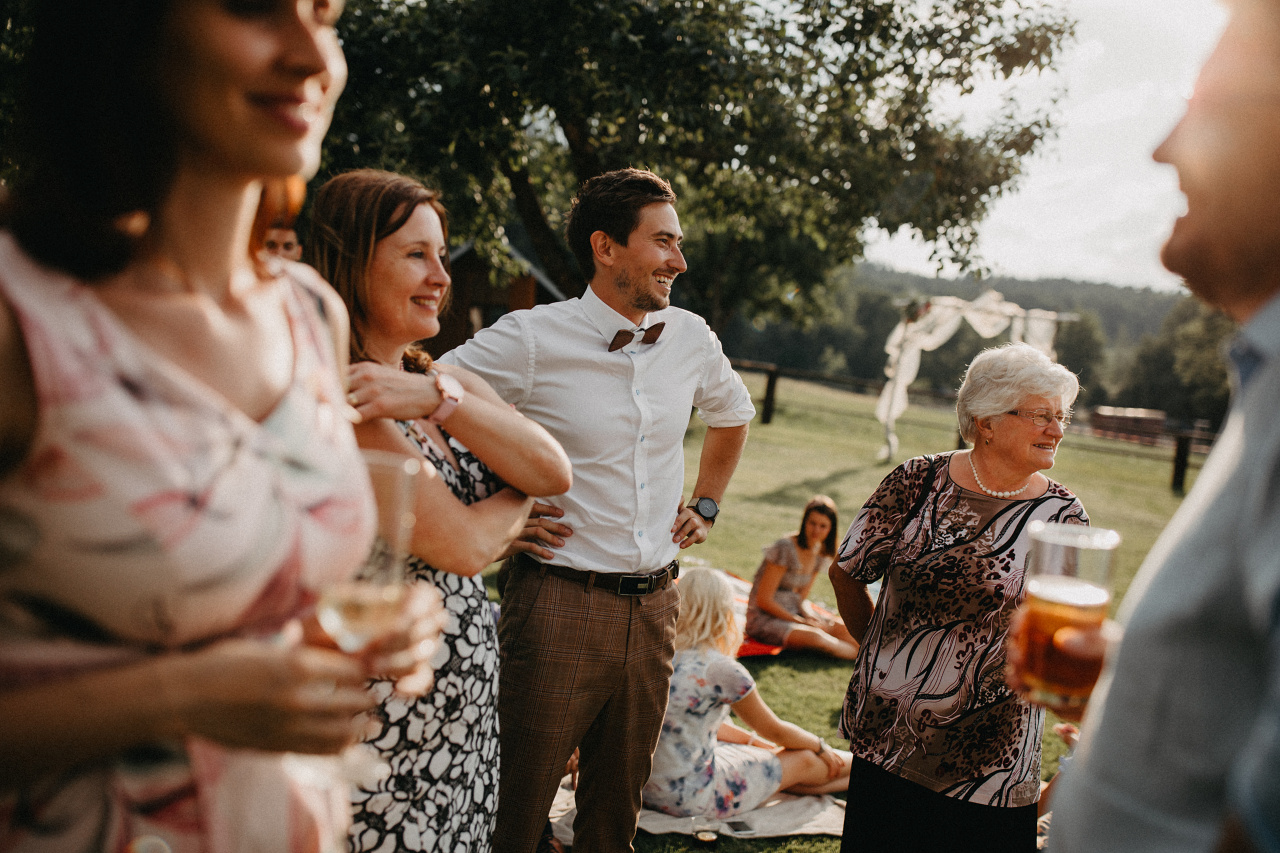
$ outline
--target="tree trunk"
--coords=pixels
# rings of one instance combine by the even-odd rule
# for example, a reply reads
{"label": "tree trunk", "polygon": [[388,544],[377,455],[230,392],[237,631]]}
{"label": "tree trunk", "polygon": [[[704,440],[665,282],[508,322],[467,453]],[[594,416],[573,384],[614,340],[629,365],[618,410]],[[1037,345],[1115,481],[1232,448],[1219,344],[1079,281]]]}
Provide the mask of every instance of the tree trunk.
{"label": "tree trunk", "polygon": [[592,142],[590,133],[586,126],[586,122],[567,108],[556,107],[556,118],[568,144],[571,164],[577,179],[580,184],[607,171],[604,163]]}
{"label": "tree trunk", "polygon": [[724,278],[727,272],[735,269],[736,255],[741,241],[735,238],[729,241],[728,251],[718,264],[716,263],[709,277],[709,287],[707,295],[707,321],[713,332],[718,335],[722,334],[724,326],[727,320],[724,309]]}
{"label": "tree trunk", "polygon": [[548,224],[538,195],[525,170],[516,168],[504,162],[501,169],[510,183],[516,207],[545,273],[568,297],[579,296],[584,292],[584,284],[581,276],[568,262],[560,242]]}

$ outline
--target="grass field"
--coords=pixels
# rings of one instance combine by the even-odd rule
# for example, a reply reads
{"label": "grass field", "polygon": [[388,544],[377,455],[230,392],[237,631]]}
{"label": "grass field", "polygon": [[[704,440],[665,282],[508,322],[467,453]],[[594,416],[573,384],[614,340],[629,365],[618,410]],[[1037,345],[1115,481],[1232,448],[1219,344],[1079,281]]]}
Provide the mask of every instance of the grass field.
{"label": "grass field", "polygon": [[[746,451],[722,506],[722,512],[707,543],[685,552],[684,563],[720,567],[750,580],[761,558],[761,548],[797,528],[802,505],[816,493],[831,496],[840,508],[841,533],[892,465],[912,456],[956,447],[954,412],[913,406],[898,423],[899,455],[892,463],[878,463],[875,458],[883,442],[882,428],[874,418],[875,399],[810,383],[780,378],[773,423],[753,423]],[[1096,525],[1117,529],[1123,538],[1115,563],[1117,603],[1149,548],[1181,500],[1170,491],[1171,451],[1129,447],[1119,442],[1070,433],[1062,443],[1051,476],[1076,492]],[[764,698],[779,715],[838,744],[838,714],[851,669],[848,664],[805,654],[785,653],[776,657],[746,659]],[[838,850],[838,838],[797,838],[749,840],[722,839],[718,848],[727,853],[762,850],[813,853]],[[637,851],[670,853],[694,849],[685,836],[649,836],[641,833],[636,842]],[[695,417],[686,438],[686,495],[692,492],[704,428]],[[1049,731],[1045,740],[1045,778],[1054,773],[1064,744]],[[829,582],[820,576],[811,597],[830,604],[834,601]],[[743,374],[758,404],[764,389],[763,375]],[[1189,489],[1198,468],[1193,467],[1186,484]]]}

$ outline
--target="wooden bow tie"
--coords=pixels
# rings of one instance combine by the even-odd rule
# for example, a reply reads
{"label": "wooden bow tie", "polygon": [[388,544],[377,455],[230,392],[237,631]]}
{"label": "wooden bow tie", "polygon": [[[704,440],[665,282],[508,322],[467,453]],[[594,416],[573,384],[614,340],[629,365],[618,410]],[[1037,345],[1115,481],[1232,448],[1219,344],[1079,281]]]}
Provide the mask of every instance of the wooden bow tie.
{"label": "wooden bow tie", "polygon": [[[633,342],[635,335],[635,330],[622,329],[616,333],[608,348],[608,352],[614,352]],[[644,330],[643,335],[639,342],[643,344],[652,344],[658,340],[665,325],[665,322],[659,322]]]}

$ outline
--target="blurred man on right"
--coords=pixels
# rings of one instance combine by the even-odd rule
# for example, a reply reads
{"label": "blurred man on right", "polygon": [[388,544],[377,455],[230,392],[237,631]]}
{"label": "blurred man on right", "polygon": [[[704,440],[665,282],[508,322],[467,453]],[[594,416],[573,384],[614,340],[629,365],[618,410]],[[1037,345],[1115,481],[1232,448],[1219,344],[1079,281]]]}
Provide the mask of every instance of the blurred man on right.
{"label": "blurred man on right", "polygon": [[1055,796],[1049,849],[1061,853],[1176,853],[1180,851],[1280,851],[1280,296],[1280,0],[1227,0],[1231,16],[1224,35],[1204,67],[1184,117],[1155,153],[1155,160],[1175,166],[1188,205],[1164,248],[1161,259],[1202,300],[1223,310],[1242,326],[1229,351],[1233,369],[1233,404],[1223,431],[1194,488],[1147,557],[1120,611],[1125,634],[1091,700],[1079,749]]}

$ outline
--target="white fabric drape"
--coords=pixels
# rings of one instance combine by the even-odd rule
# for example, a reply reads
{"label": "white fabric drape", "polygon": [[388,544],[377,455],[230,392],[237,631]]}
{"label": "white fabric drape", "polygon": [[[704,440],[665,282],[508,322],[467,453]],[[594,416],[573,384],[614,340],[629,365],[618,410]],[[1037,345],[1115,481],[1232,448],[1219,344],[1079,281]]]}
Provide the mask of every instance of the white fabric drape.
{"label": "white fabric drape", "polygon": [[876,416],[885,428],[885,444],[878,455],[881,461],[893,458],[899,449],[895,428],[896,419],[906,410],[908,403],[907,390],[918,374],[922,352],[935,350],[951,338],[965,320],[982,338],[991,338],[1010,328],[1011,340],[1025,342],[1053,358],[1052,346],[1058,318],[1057,313],[1038,309],[1026,310],[1006,300],[997,291],[988,290],[971,302],[948,296],[931,298],[914,321],[901,320],[889,337],[884,348],[889,357],[884,370],[888,380],[877,403]]}

